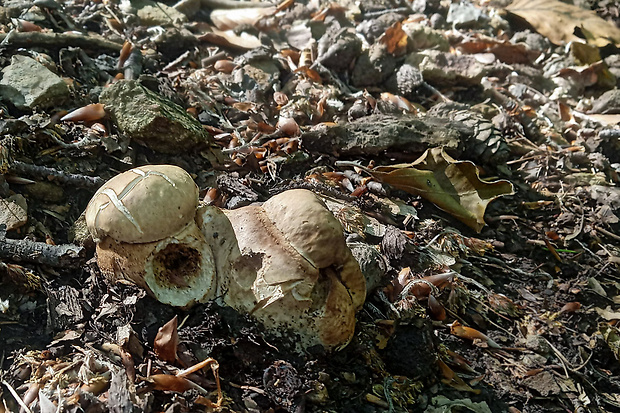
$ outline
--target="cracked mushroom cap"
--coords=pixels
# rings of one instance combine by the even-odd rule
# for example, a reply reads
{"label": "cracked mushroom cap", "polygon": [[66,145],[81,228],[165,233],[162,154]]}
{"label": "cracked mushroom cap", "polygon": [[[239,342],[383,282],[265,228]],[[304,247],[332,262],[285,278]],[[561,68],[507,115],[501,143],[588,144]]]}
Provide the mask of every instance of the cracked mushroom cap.
{"label": "cracked mushroom cap", "polygon": [[168,165],[152,165],[132,169],[111,179],[99,189],[88,204],[85,214],[88,229],[97,241],[97,263],[103,275],[112,280],[127,279],[142,287],[162,303],[183,307],[214,298],[217,290],[216,263],[212,250],[213,242],[208,242],[194,219],[198,203],[198,189],[190,175],[179,167]]}
{"label": "cracked mushroom cap", "polygon": [[365,280],[357,263],[346,245],[340,224],[326,207],[312,192],[305,190],[290,190],[277,195],[261,206],[250,206],[231,211],[225,211],[235,231],[239,246],[248,261],[247,267],[257,266],[257,271],[241,271],[228,281],[229,287],[225,300],[230,305],[238,310],[250,313],[268,328],[276,333],[287,331],[295,333],[299,337],[298,348],[303,349],[319,344],[328,349],[343,348],[353,337],[355,326],[355,313],[363,304],[365,297]]}
{"label": "cracked mushroom cap", "polygon": [[105,183],[95,194],[87,206],[85,214],[88,229],[95,239],[110,237],[118,241],[130,243],[144,243],[156,241],[179,232],[193,220],[198,204],[198,189],[191,176],[181,168],[173,165],[151,165],[135,168],[114,177]]}

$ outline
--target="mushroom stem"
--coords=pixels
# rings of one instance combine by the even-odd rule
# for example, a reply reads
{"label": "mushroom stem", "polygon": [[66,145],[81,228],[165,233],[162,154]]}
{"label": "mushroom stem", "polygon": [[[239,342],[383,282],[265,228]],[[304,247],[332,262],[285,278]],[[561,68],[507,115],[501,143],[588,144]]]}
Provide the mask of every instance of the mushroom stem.
{"label": "mushroom stem", "polygon": [[127,279],[144,288],[154,296],[158,301],[175,306],[186,307],[198,302],[214,298],[216,287],[215,268],[213,255],[196,223],[192,222],[177,234],[160,241],[141,244],[120,243],[107,236],[97,245],[98,263],[103,274],[111,278],[122,278]]}

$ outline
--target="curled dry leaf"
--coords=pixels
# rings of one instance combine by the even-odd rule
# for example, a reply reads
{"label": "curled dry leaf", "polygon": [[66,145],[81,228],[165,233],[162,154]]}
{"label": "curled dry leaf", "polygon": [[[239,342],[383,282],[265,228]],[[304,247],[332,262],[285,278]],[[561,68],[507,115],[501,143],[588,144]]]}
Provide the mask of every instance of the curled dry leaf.
{"label": "curled dry leaf", "polygon": [[227,30],[234,29],[239,26],[255,25],[259,20],[275,13],[277,8],[273,7],[266,7],[262,8],[256,7],[250,7],[246,8],[241,8],[232,10],[228,9],[218,9],[211,11],[209,16],[213,24],[220,30]]}
{"label": "curled dry leaf", "polygon": [[428,300],[428,304],[430,312],[431,317],[435,320],[441,321],[445,320],[446,316],[446,312],[444,308],[440,302],[430,293]]}
{"label": "curled dry leaf", "polygon": [[505,180],[487,182],[480,180],[476,166],[470,161],[456,161],[444,152],[443,148],[434,148],[427,151],[417,160],[410,164],[402,164],[378,167],[369,171],[375,178],[396,188],[415,195],[419,195],[432,202],[441,209],[449,213],[478,232],[485,226],[484,215],[487,204],[502,195],[510,195],[514,193],[512,184]]}
{"label": "curled dry leaf", "polygon": [[161,360],[171,363],[175,363],[177,356],[177,351],[179,340],[177,326],[178,328],[178,323],[177,316],[176,316],[159,329],[154,342],[154,351]]}
{"label": "curled dry leaf", "polygon": [[620,44],[620,29],[596,15],[594,11],[588,10],[556,0],[515,0],[505,9],[524,19],[540,33],[557,45],[578,39],[574,34],[575,28],[582,28],[588,38],[588,42],[602,47],[610,43]]}
{"label": "curled dry leaf", "polygon": [[407,45],[408,37],[406,33],[402,28],[401,22],[397,22],[385,31],[386,32],[379,38],[379,42],[386,45],[388,53],[392,54],[396,56],[400,56],[404,54],[407,50]]}
{"label": "curled dry leaf", "polygon": [[451,327],[451,333],[456,336],[460,338],[471,340],[479,340],[487,344],[490,348],[501,349],[502,347],[490,338],[483,333],[475,329],[470,327],[464,326],[455,320]]}
{"label": "curled dry leaf", "polygon": [[604,340],[612,351],[617,360],[620,360],[620,331],[617,327],[604,323],[602,323],[599,328]]}
{"label": "curled dry leaf", "polygon": [[69,121],[76,122],[81,121],[85,122],[96,121],[101,119],[105,117],[106,113],[104,107],[104,105],[100,103],[92,104],[77,109],[71,112],[64,116],[59,120],[64,121]]}
{"label": "curled dry leaf", "polygon": [[581,303],[577,302],[570,302],[568,303],[567,303],[561,308],[560,313],[572,313],[578,311],[581,307]]}

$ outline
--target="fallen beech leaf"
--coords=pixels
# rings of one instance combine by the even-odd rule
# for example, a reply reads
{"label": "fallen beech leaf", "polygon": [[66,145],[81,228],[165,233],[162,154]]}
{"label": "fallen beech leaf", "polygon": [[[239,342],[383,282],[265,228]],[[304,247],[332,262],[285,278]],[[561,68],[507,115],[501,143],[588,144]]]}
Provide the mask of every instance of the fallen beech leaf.
{"label": "fallen beech leaf", "polygon": [[397,22],[386,30],[384,34],[380,37],[378,41],[382,44],[386,45],[388,53],[392,54],[396,56],[400,56],[404,54],[407,50],[407,46],[408,36],[402,28],[401,22]]}
{"label": "fallen beech leaf", "polygon": [[608,345],[612,351],[617,360],[620,360],[620,331],[617,327],[606,324],[601,324],[599,329],[605,341]]}
{"label": "fallen beech leaf", "polygon": [[193,388],[198,390],[202,388],[189,380],[183,377],[178,377],[173,375],[163,374],[154,374],[145,379],[154,385],[154,390],[168,391],[172,391],[182,393]]}
{"label": "fallen beech leaf", "polygon": [[64,121],[74,121],[72,122],[84,121],[86,122],[99,120],[105,117],[106,113],[104,107],[104,105],[100,103],[91,104],[77,109],[71,112],[64,116],[59,120]]}
{"label": "fallen beech leaf", "polygon": [[177,347],[179,341],[177,327],[178,325],[177,316],[176,316],[159,329],[154,342],[154,351],[161,360],[171,363],[175,363],[177,356]]}
{"label": "fallen beech leaf", "polygon": [[212,10],[209,16],[213,24],[220,30],[228,30],[237,28],[239,26],[254,26],[260,19],[272,15],[276,12],[276,7],[266,7],[262,8],[254,7],[249,8],[229,9],[218,9]]}
{"label": "fallen beech leaf", "polygon": [[446,312],[444,308],[440,302],[430,293],[428,300],[428,304],[431,316],[432,319],[436,320],[441,321],[445,320],[446,316]]}
{"label": "fallen beech leaf", "polygon": [[501,349],[502,347],[490,338],[481,332],[473,328],[461,325],[458,321],[454,321],[451,327],[451,333],[456,336],[460,338],[472,340],[480,340],[488,344],[488,346],[492,348]]}
{"label": "fallen beech leaf", "polygon": [[472,54],[487,53],[491,53],[499,60],[505,63],[510,64],[520,63],[529,64],[533,62],[542,53],[539,51],[531,50],[523,43],[514,44],[507,41],[499,41],[495,39],[487,38],[483,38],[461,43],[456,46],[457,49],[465,53]]}
{"label": "fallen beech leaf", "polygon": [[377,179],[394,187],[415,195],[419,195],[434,203],[439,208],[449,213],[478,232],[485,226],[484,213],[488,203],[500,196],[514,194],[513,185],[505,180],[486,182],[480,180],[476,166],[470,161],[456,161],[444,152],[443,148],[434,148],[427,151],[417,160],[412,163],[378,167],[368,171]]}
{"label": "fallen beech leaf", "polygon": [[588,43],[594,44],[601,47],[611,43],[620,44],[620,29],[596,15],[594,11],[588,10],[556,0],[515,0],[505,9],[524,19],[540,33],[548,38],[552,42],[557,45],[578,39],[573,33],[576,28],[584,28],[588,33]]}
{"label": "fallen beech leaf", "polygon": [[568,302],[570,303],[566,303],[560,310],[560,313],[571,313],[575,312],[581,308],[581,303],[577,302]]}
{"label": "fallen beech leaf", "polygon": [[219,46],[247,50],[254,49],[260,46],[262,42],[255,36],[243,31],[239,36],[232,30],[223,31],[213,27],[212,32],[203,34],[196,38],[200,41],[204,41],[212,43]]}

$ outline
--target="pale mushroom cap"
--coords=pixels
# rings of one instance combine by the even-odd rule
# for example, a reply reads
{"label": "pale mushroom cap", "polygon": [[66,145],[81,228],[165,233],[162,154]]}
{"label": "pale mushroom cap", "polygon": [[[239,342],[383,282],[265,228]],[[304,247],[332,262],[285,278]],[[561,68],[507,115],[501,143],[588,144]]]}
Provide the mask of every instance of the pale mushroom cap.
{"label": "pale mushroom cap", "polygon": [[348,250],[343,235],[343,229],[339,222],[327,208],[323,202],[310,191],[302,189],[296,189],[283,192],[271,198],[262,205],[269,218],[284,235],[288,242],[305,258],[316,268],[324,268],[334,264],[339,265],[345,260]]}
{"label": "pale mushroom cap", "polygon": [[88,228],[95,239],[110,237],[118,241],[130,243],[145,243],[160,240],[181,231],[194,217],[198,203],[198,188],[189,174],[180,167],[169,165],[150,165],[136,168],[113,177],[97,191],[87,206],[85,214]]}

